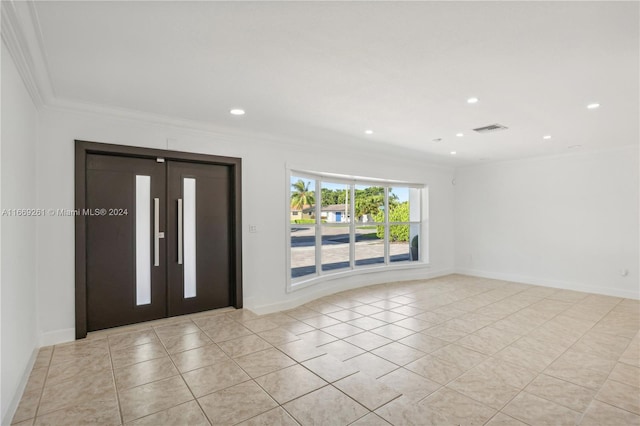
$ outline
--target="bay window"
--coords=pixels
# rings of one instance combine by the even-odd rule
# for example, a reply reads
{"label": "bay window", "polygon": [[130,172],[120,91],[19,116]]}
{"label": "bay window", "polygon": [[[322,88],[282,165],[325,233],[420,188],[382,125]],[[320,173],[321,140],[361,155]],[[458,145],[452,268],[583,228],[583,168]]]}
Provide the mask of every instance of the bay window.
{"label": "bay window", "polygon": [[387,268],[391,266],[410,265],[425,260],[421,248],[423,185],[398,183],[394,181],[371,180],[335,175],[325,176],[317,173],[288,171],[288,248],[289,290],[301,284],[307,284],[326,276],[354,273],[371,268]]}

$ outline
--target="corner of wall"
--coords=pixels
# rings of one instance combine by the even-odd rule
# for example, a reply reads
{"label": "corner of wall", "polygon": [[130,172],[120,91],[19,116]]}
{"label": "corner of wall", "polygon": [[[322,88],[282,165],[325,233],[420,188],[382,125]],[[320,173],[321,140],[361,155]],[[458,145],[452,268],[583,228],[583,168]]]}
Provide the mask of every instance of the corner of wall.
{"label": "corner of wall", "polygon": [[[2,270],[2,344],[2,392],[0,402],[0,417],[9,423],[17,407],[33,365],[34,355],[39,350],[38,339],[37,284],[34,266],[36,248],[35,217],[20,217],[17,213],[2,218]],[[13,3],[2,2],[2,102],[2,208],[19,210],[37,208],[34,158],[37,154],[37,140],[38,102],[34,95],[25,67],[25,54],[20,48],[18,27],[10,23],[10,29],[3,26],[9,22],[5,12],[13,7]]]}
{"label": "corner of wall", "polygon": [[12,425],[12,420],[16,412],[25,389],[32,370],[39,352],[39,348],[34,348],[31,356],[28,362],[27,367],[24,371],[17,389],[8,405],[2,409],[5,412],[4,417],[0,419],[2,425]]}

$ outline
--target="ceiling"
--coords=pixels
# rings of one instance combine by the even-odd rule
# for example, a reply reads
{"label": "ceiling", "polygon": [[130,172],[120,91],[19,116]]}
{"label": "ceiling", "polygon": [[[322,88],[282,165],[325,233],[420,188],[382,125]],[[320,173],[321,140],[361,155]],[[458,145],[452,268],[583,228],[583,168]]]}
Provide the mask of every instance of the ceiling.
{"label": "ceiling", "polygon": [[[147,2],[32,2],[51,88],[56,99],[150,113],[293,139],[301,143],[353,143],[354,147],[413,153],[450,164],[464,164],[599,149],[639,143],[639,2]],[[477,135],[472,128],[496,123],[504,124],[509,130]],[[247,111],[243,117],[230,116],[229,109],[239,107]],[[602,106],[591,111],[585,107],[595,101]],[[467,104],[468,97],[478,97],[479,103]]]}

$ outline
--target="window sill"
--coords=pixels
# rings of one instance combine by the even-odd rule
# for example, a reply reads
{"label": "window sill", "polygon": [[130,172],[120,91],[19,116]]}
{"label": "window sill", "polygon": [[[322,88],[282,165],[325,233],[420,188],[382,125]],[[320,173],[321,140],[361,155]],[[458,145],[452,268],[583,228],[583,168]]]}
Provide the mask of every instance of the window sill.
{"label": "window sill", "polygon": [[287,293],[293,292],[324,282],[348,277],[373,273],[380,273],[390,271],[416,269],[427,267],[429,267],[429,263],[421,261],[416,261],[412,262],[398,262],[398,264],[390,265],[366,267],[358,267],[354,269],[349,269],[344,271],[321,275],[306,279],[294,282],[289,281],[287,288]]}

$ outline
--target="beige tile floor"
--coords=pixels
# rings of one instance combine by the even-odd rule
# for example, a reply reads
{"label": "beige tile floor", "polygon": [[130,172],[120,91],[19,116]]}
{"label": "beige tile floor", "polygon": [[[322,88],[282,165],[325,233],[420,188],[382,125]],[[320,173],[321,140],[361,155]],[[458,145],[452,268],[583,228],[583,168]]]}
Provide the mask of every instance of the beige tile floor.
{"label": "beige tile floor", "polygon": [[350,425],[485,425],[640,425],[640,302],[633,300],[492,280],[453,275],[431,280],[383,284],[335,294],[286,312],[260,316],[246,310],[222,310],[93,333],[85,340],[41,349],[12,423],[23,425],[129,424],[136,425]]}

